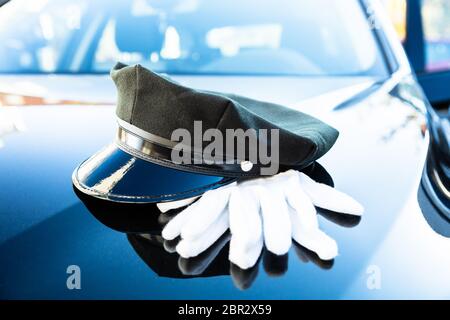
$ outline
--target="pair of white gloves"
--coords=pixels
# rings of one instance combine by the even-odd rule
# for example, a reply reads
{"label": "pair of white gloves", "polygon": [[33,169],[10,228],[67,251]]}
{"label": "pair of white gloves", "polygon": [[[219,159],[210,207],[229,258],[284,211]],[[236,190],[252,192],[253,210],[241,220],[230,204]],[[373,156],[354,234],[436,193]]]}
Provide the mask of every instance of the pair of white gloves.
{"label": "pair of white gloves", "polygon": [[196,257],[211,246],[229,229],[231,234],[229,260],[242,269],[248,269],[256,264],[264,246],[275,255],[284,255],[289,251],[293,239],[302,246],[314,252],[323,260],[332,260],[338,255],[337,243],[320,229],[315,206],[321,208],[342,213],[359,216],[363,214],[364,208],[351,197],[329,186],[316,182],[303,173],[294,170],[290,170],[274,176],[242,181],[204,193],[200,199],[195,198],[156,204],[162,213],[191,204],[167,223],[162,232],[163,239],[172,240],[180,236],[181,238],[175,249],[182,258]]}

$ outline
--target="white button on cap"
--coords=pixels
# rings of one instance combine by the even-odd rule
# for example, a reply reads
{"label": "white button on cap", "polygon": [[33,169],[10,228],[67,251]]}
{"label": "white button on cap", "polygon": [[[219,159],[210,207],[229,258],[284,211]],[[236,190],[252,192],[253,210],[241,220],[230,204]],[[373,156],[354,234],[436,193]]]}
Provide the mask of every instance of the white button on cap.
{"label": "white button on cap", "polygon": [[253,163],[249,161],[244,161],[240,163],[240,164],[242,171],[247,172],[251,170],[253,166]]}

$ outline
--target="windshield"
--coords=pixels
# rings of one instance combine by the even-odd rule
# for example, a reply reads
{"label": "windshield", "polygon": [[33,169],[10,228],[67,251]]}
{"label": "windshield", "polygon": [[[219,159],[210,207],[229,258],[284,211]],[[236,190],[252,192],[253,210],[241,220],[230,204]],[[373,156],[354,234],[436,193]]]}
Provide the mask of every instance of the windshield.
{"label": "windshield", "polygon": [[107,73],[117,60],[127,64],[139,63],[155,71],[177,74],[207,74],[333,76],[347,75],[386,76],[387,70],[375,37],[359,1],[353,0],[330,1],[326,0],[242,0],[238,2],[218,0],[125,0],[118,1],[93,0],[14,0],[0,8],[0,73]]}

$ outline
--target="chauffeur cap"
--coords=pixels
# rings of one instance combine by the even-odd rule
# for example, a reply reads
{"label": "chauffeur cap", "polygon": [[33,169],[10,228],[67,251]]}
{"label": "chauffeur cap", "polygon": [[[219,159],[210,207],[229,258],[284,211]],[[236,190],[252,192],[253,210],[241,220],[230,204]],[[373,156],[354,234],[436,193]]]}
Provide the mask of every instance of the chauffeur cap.
{"label": "chauffeur cap", "polygon": [[[75,170],[72,179],[74,184],[80,191],[104,199],[122,202],[157,202],[178,200],[195,196],[242,178],[260,176],[265,163],[259,149],[265,147],[270,152],[277,152],[275,174],[281,171],[294,168],[300,170],[305,168],[324,155],[334,144],[338,136],[338,131],[325,123],[309,115],[278,104],[260,101],[232,94],[197,90],[179,84],[167,77],[151,71],[139,65],[129,66],[119,63],[111,70],[111,76],[118,90],[118,98],[116,111],[118,126],[117,135],[114,142],[85,161]],[[193,144],[198,134],[202,137],[209,130],[227,137],[227,130],[240,130],[256,133],[253,138],[257,142],[258,152],[251,153],[252,146],[249,139],[244,140],[245,152],[240,154],[235,150],[240,146],[236,145],[231,149],[219,148],[213,154],[215,161],[195,161],[201,158],[201,152],[210,142],[202,140],[200,146]],[[180,147],[180,141],[174,141],[173,133],[181,129],[195,137],[181,150],[190,161],[181,163],[173,159],[174,149]],[[265,130],[268,134],[264,135],[257,134]],[[257,158],[250,158],[253,153]]]}

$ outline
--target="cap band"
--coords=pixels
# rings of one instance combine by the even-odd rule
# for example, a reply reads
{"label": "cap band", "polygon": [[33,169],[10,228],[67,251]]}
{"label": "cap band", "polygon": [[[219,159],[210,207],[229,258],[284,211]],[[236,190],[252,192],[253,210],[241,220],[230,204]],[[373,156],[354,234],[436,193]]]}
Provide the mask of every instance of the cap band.
{"label": "cap band", "polygon": [[[257,164],[250,164],[249,161],[241,161],[238,163],[228,163],[210,159],[212,164],[203,163],[198,165],[193,161],[203,155],[197,151],[191,151],[190,155],[191,163],[187,164],[181,163],[176,163],[172,161],[172,153],[173,149],[177,143],[152,134],[146,133],[146,139],[134,132],[129,132],[130,126],[128,123],[128,128],[122,128],[120,121],[117,133],[116,143],[120,149],[132,155],[147,161],[161,165],[190,172],[199,172],[204,174],[215,175],[230,177],[253,176],[259,176],[261,166]],[[149,140],[150,138],[154,141]]]}

